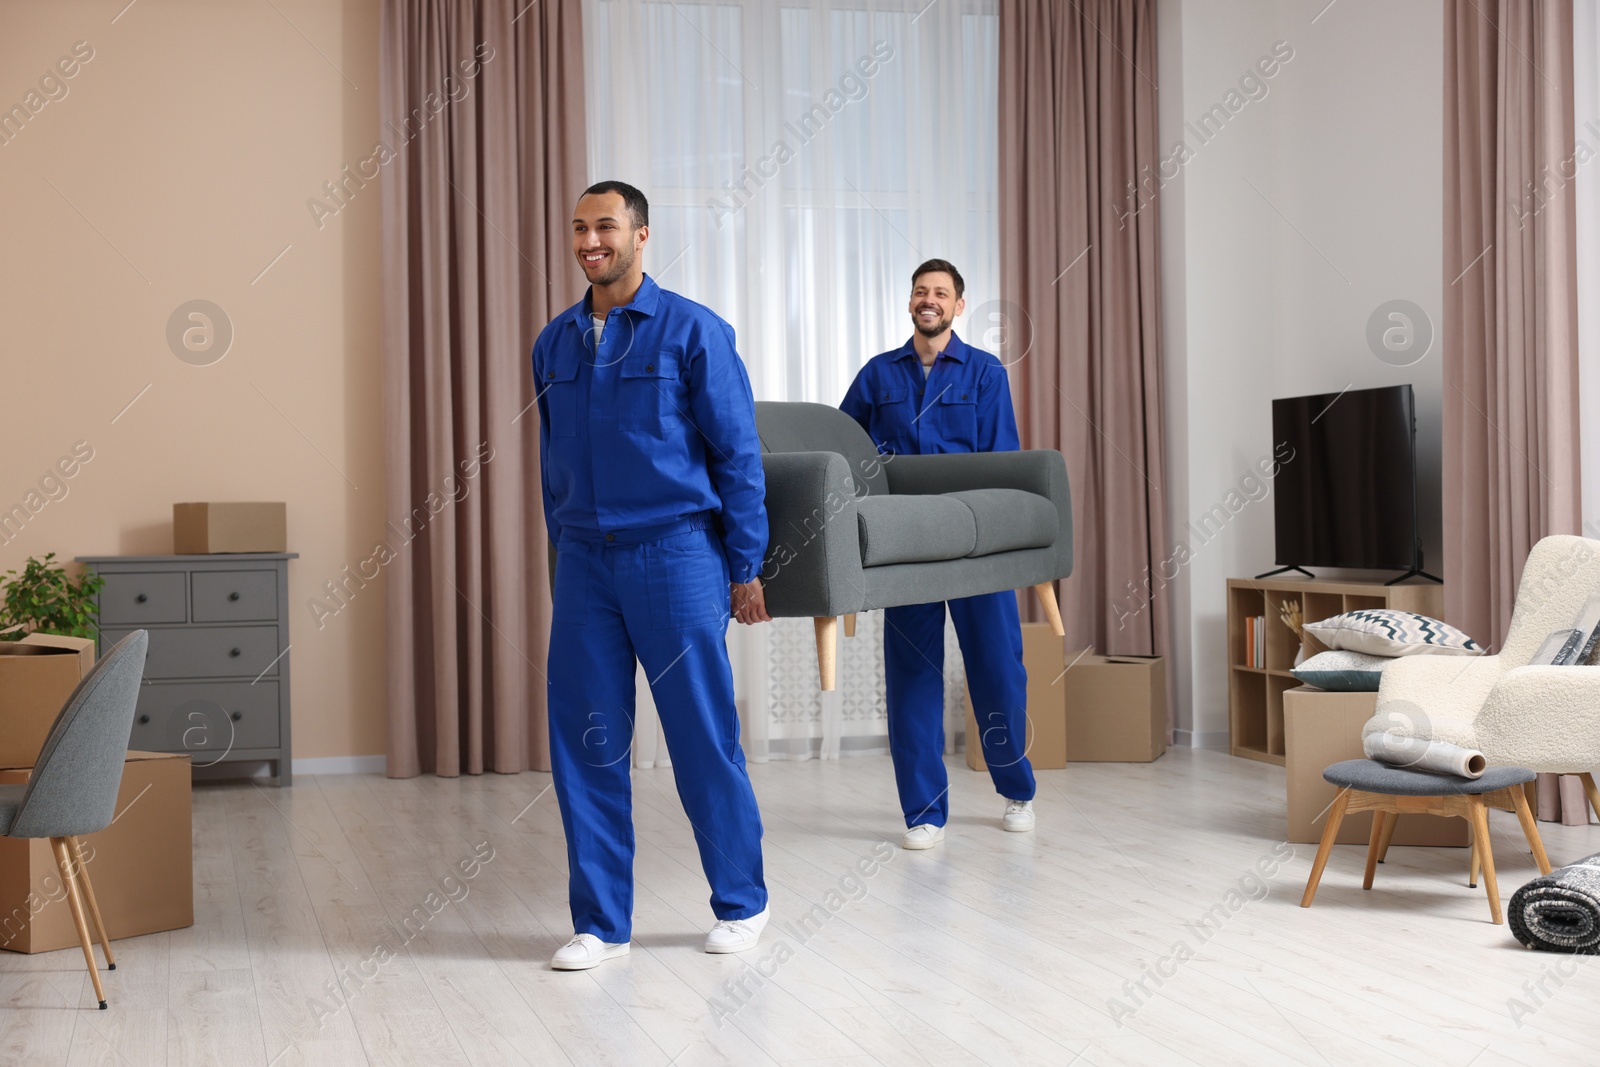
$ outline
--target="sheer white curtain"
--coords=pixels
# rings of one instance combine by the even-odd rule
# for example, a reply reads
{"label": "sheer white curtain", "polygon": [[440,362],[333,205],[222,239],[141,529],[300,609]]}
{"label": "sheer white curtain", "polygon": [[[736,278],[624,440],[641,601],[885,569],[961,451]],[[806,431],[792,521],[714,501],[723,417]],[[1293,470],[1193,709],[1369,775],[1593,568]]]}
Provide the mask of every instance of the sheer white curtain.
{"label": "sheer white curtain", "polygon": [[[910,271],[928,257],[948,258],[964,272],[969,313],[955,325],[968,341],[993,350],[999,344],[996,152],[998,17],[994,0],[724,0],[584,0],[590,172],[593,179],[616,178],[641,186],[651,201],[651,241],[645,267],[662,284],[710,306],[733,324],[758,399],[837,403],[865,360],[909,337]],[[808,620],[784,620],[753,628],[734,626],[730,635],[748,754],[753,760],[886,749],[879,615],[861,617],[856,638],[841,640],[837,693],[818,689],[812,628]],[[952,635],[947,633],[947,738],[961,729],[961,662]],[[643,710],[638,759],[647,761],[657,735]]]}

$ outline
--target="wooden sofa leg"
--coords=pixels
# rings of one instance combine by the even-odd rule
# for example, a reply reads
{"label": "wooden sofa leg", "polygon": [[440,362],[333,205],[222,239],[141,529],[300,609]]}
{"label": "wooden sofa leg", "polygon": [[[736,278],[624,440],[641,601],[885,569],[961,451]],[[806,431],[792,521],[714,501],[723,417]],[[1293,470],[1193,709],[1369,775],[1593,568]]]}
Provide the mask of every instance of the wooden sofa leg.
{"label": "wooden sofa leg", "polygon": [[814,623],[821,687],[822,691],[831,691],[835,690],[836,670],[836,647],[838,623],[837,617],[815,617]]}
{"label": "wooden sofa leg", "polygon": [[846,638],[854,638],[856,631],[856,613],[849,613],[843,616],[844,620],[844,633]]}
{"label": "wooden sofa leg", "polygon": [[1065,633],[1056,596],[1055,582],[1039,583],[1032,587],[1037,597],[1055,636],[1064,637]]}

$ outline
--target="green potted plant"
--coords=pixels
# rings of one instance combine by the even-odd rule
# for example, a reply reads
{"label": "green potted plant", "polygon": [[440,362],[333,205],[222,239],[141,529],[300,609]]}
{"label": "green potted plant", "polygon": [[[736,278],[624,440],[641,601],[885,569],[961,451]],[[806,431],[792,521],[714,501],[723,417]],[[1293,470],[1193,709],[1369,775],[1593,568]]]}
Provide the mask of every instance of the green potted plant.
{"label": "green potted plant", "polygon": [[88,570],[75,580],[56,562],[53,551],[41,559],[29,557],[20,575],[16,570],[7,570],[0,612],[0,640],[17,641],[32,631],[92,639],[97,636],[95,598],[105,582],[103,577]]}

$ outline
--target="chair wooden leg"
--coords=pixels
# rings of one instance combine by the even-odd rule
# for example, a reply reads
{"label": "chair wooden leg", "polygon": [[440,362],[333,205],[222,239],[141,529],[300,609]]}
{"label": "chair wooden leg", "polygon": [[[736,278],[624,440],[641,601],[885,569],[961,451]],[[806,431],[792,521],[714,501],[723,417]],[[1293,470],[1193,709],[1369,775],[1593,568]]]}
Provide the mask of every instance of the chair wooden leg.
{"label": "chair wooden leg", "polygon": [[[1474,828],[1469,844],[1470,849],[1469,866],[1469,883],[1468,888],[1477,888],[1481,870],[1481,860],[1479,852],[1475,829]],[[1470,828],[1471,822],[1469,817],[1468,822]]]}
{"label": "chair wooden leg", "polygon": [[1512,786],[1509,791],[1512,796],[1516,814],[1541,874],[1549,875],[1552,869],[1545,850],[1524,791],[1520,786]]}
{"label": "chair wooden leg", "polygon": [[1386,855],[1398,823],[1399,813],[1391,813],[1385,823],[1378,855],[1378,862],[1383,863],[1386,859]]}
{"label": "chair wooden leg", "polygon": [[1059,609],[1054,582],[1039,583],[1032,587],[1039,601],[1047,621],[1050,625],[1055,636],[1064,637],[1065,633]]}
{"label": "chair wooden leg", "polygon": [[1578,775],[1583,785],[1590,804],[1598,818],[1600,816],[1600,788],[1597,787],[1592,773],[1585,772]]}
{"label": "chair wooden leg", "polygon": [[844,634],[846,638],[854,638],[856,631],[856,613],[848,613],[843,616],[844,622]]}
{"label": "chair wooden leg", "polygon": [[836,674],[836,654],[838,621],[837,617],[815,617],[814,626],[817,649],[821,690],[830,691],[835,690]]}
{"label": "chair wooden leg", "polygon": [[65,838],[55,837],[50,839],[57,866],[66,891],[70,910],[72,914],[100,1009],[106,1010],[106,999],[99,975],[84,915],[84,910],[79,899],[77,880],[72,872],[73,864]]}
{"label": "chair wooden leg", "polygon": [[1385,835],[1385,828],[1388,822],[1393,821],[1395,817],[1385,811],[1374,811],[1364,874],[1363,889],[1370,890],[1373,883],[1375,872]]}
{"label": "chair wooden leg", "polygon": [[1326,825],[1301,903],[1302,908],[1310,908],[1336,838],[1350,798],[1350,790],[1342,789],[1330,808]]}
{"label": "chair wooden leg", "polygon": [[116,964],[92,884],[83,855],[82,844],[77,836],[66,838],[71,856],[76,865],[75,870],[80,880],[80,884],[88,909],[89,916],[100,941],[107,964],[107,970],[116,970]]}
{"label": "chair wooden leg", "polygon": [[1481,867],[1493,923],[1498,925],[1504,923],[1493,859],[1487,815],[1487,809],[1479,796],[1467,797],[1477,847],[1476,851]]}

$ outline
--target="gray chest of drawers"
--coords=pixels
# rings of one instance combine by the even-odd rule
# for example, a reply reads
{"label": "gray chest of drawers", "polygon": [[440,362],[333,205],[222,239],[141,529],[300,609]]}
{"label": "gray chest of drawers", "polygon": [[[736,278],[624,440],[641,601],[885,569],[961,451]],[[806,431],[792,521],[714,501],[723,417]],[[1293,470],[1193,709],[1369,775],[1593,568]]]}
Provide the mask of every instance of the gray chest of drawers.
{"label": "gray chest of drawers", "polygon": [[130,631],[141,628],[149,631],[149,650],[130,743],[131,749],[190,753],[197,768],[225,762],[273,762],[279,786],[291,783],[290,693],[287,564],[297,553],[78,557],[78,561],[100,574],[105,583],[98,597],[101,655]]}

